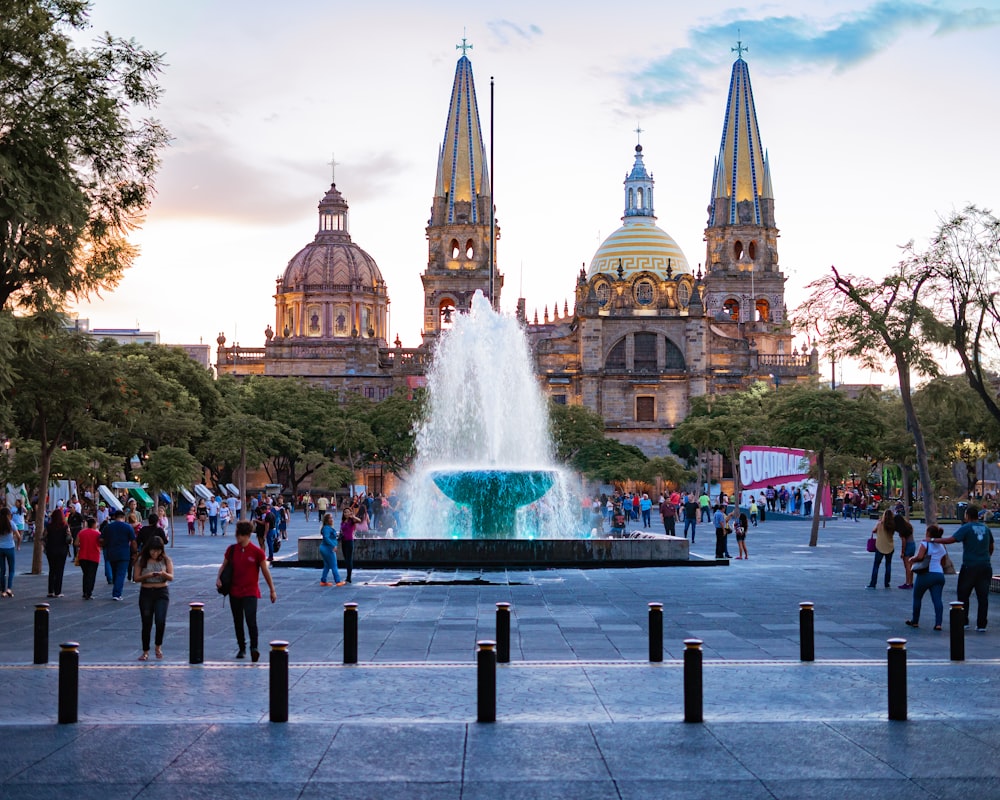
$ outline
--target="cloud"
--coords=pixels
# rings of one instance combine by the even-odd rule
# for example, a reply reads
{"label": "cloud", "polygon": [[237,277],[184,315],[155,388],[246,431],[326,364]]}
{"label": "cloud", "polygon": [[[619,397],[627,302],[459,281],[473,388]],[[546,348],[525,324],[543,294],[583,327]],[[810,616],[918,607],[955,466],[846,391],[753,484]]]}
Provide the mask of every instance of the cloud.
{"label": "cloud", "polygon": [[643,88],[630,96],[630,104],[640,107],[657,106],[676,107],[697,98],[706,88],[701,76],[713,68],[729,63],[730,54],[721,47],[721,43],[738,41],[761,43],[753,52],[754,63],[784,68],[809,68],[828,67],[838,70],[848,69],[892,45],[907,31],[930,27],[934,36],[1000,25],[1000,9],[977,7],[950,9],[938,4],[900,0],[886,0],[856,12],[823,19],[786,16],[770,16],[759,19],[733,19],[725,22],[692,28],[688,33],[690,46],[676,49],[630,77],[630,82]]}
{"label": "cloud", "polygon": [[502,46],[531,44],[536,39],[543,35],[542,29],[538,26],[533,24],[522,26],[508,20],[501,19],[487,22],[487,27],[493,39]]}

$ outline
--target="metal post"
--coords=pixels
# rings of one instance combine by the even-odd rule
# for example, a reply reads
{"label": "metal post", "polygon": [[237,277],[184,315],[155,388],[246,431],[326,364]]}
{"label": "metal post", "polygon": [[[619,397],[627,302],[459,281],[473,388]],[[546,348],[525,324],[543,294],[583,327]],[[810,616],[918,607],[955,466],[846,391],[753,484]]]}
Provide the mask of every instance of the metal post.
{"label": "metal post", "polygon": [[60,643],[58,682],[58,724],[73,724],[78,722],[79,670],[79,644],[75,642]]}
{"label": "metal post", "polygon": [[647,604],[649,608],[648,616],[649,662],[663,662],[663,604],[658,602],[651,602]]}
{"label": "metal post", "polygon": [[288,652],[289,642],[280,640],[270,641],[269,668],[270,721],[276,723],[288,722],[289,714],[289,656]]}
{"label": "metal post", "polygon": [[800,602],[800,660],[804,662],[811,662],[815,660],[814,623],[814,602]]}
{"label": "metal post", "polygon": [[703,656],[702,649],[703,640],[692,638],[684,640],[685,647],[684,656],[684,722],[703,722],[703,681],[702,670]]}
{"label": "metal post", "polygon": [[481,723],[496,721],[496,642],[488,640],[477,641],[477,721]]}
{"label": "metal post", "polygon": [[510,663],[510,624],[511,620],[510,613],[511,604],[507,602],[496,602],[496,609],[497,663]]}
{"label": "metal post", "polygon": [[950,629],[950,659],[953,661],[965,661],[965,642],[964,623],[965,615],[964,604],[960,601],[952,601],[950,604],[949,623]]}
{"label": "metal post", "polygon": [[204,664],[204,603],[191,601],[189,619],[189,649],[190,655],[189,664]]}
{"label": "metal post", "polygon": [[49,612],[49,603],[40,603],[35,605],[34,622],[34,643],[33,664],[48,664]]}
{"label": "metal post", "polygon": [[906,639],[900,638],[889,638],[888,643],[889,647],[887,653],[888,679],[888,716],[890,720],[906,721],[907,717]]}
{"label": "metal post", "polygon": [[349,602],[344,604],[344,622],[343,626],[344,646],[343,664],[356,664],[358,660],[358,604],[354,602]]}

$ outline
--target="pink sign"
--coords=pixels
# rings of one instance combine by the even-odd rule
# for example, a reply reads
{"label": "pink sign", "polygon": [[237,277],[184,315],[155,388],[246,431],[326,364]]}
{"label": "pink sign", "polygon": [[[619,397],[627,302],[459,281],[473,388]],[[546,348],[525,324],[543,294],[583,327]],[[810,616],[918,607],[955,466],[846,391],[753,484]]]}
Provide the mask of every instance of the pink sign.
{"label": "pink sign", "polygon": [[[801,490],[803,499],[816,497],[816,480],[809,476],[809,470],[815,459],[815,453],[801,449],[753,446],[741,448],[739,462],[740,481],[744,494],[743,499],[748,502],[750,494],[757,495],[768,487],[773,487],[777,492],[784,486],[793,497],[796,489]],[[828,484],[824,489],[821,507],[823,513],[829,514],[831,507],[830,491]],[[797,511],[804,511],[801,507]]]}

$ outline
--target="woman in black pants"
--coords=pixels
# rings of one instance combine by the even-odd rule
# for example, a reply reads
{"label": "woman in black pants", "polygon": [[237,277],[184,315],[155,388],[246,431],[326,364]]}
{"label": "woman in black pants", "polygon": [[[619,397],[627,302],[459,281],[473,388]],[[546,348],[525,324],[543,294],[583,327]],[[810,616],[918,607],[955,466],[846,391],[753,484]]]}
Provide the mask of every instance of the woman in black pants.
{"label": "woman in black pants", "polygon": [[49,565],[48,582],[48,597],[63,597],[62,586],[65,564],[69,551],[69,547],[72,540],[70,532],[65,520],[62,509],[57,508],[52,511],[49,521],[45,526],[42,535],[46,557]]}
{"label": "woman in black pants", "polygon": [[174,578],[172,561],[165,553],[163,540],[158,536],[152,536],[144,546],[134,566],[133,580],[141,584],[139,596],[139,604],[142,627],[141,631],[142,651],[139,661],[147,661],[149,656],[150,637],[154,621],[156,626],[155,655],[158,660],[163,658],[162,646],[169,599],[168,583]]}

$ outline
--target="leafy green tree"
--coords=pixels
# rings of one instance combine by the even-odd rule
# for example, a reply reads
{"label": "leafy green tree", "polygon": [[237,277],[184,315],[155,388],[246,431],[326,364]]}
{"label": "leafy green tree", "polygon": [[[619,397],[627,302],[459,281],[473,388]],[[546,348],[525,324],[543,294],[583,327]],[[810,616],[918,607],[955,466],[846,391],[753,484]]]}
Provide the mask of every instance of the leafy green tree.
{"label": "leafy green tree", "polygon": [[[874,403],[867,399],[852,399],[835,390],[801,385],[784,387],[775,393],[768,410],[772,440],[778,445],[809,450],[816,452],[817,497],[821,497],[827,482],[826,460],[831,453],[860,456],[869,453],[881,426]],[[819,517],[819,502],[815,503],[809,546],[818,546]]]}
{"label": "leafy green tree", "polygon": [[388,397],[374,405],[370,411],[368,421],[375,438],[375,449],[385,467],[396,475],[405,476],[408,472],[416,455],[415,440],[415,427],[423,412],[426,400],[426,391],[422,389],[415,390],[398,390]]}
{"label": "leafy green tree", "polygon": [[115,285],[137,253],[125,238],[149,206],[160,152],[169,136],[156,120],[142,117],[141,111],[155,105],[161,92],[156,82],[163,58],[131,41],[104,35],[90,48],[77,47],[74,40],[87,26],[89,3],[82,0],[8,0],[0,17],[0,188],[0,309],[14,305],[27,309],[59,307],[68,295],[78,296]]}
{"label": "leafy green tree", "polygon": [[641,467],[637,476],[641,480],[654,486],[658,480],[676,486],[681,486],[694,480],[696,476],[694,472],[684,467],[676,458],[668,457],[652,458]]}
{"label": "leafy green tree", "polygon": [[368,420],[371,412],[371,402],[357,395],[351,395],[341,407],[341,412],[332,422],[328,432],[329,438],[337,457],[352,472],[351,489],[352,495],[354,483],[353,475],[376,456],[377,439]]}
{"label": "leafy green tree", "polygon": [[[175,498],[178,487],[198,481],[202,474],[202,467],[198,460],[184,448],[166,445],[158,448],[149,455],[143,467],[143,478],[154,491],[158,490],[166,492],[170,497],[171,509],[175,504]],[[171,547],[174,543],[174,537],[171,537]]]}
{"label": "leafy green tree", "polygon": [[297,438],[297,432],[289,430],[285,425],[239,411],[233,411],[217,419],[199,452],[202,464],[209,465],[213,474],[219,474],[221,463],[228,462],[236,465],[238,483],[244,503],[247,495],[247,469],[259,466],[275,452],[301,452],[301,440]]}
{"label": "leafy green tree", "polygon": [[897,372],[901,399],[908,428],[914,440],[917,470],[921,485],[926,522],[930,524],[937,520],[934,487],[930,472],[927,449],[922,430],[913,402],[912,372],[933,377],[939,373],[939,365],[927,332],[935,325],[933,317],[924,304],[930,292],[931,271],[914,259],[910,258],[900,263],[889,275],[878,281],[865,277],[842,276],[834,266],[831,275],[809,284],[812,294],[795,313],[800,327],[816,327],[830,350],[836,349],[870,369],[885,369],[887,359]]}
{"label": "leafy green tree", "polygon": [[605,483],[622,483],[640,478],[648,459],[640,449],[633,445],[625,445],[609,437],[582,445],[573,457],[572,465],[587,478]]}

